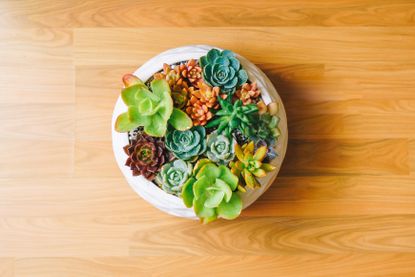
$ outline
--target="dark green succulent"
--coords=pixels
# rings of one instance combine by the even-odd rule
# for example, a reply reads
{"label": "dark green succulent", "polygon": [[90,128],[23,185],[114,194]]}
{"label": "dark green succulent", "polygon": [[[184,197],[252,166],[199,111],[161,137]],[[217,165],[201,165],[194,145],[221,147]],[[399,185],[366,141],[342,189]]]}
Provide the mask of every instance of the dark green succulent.
{"label": "dark green succulent", "polygon": [[273,144],[280,134],[278,127],[279,121],[279,117],[267,113],[255,116],[253,120],[257,123],[253,126],[250,126],[244,129],[243,134],[251,140],[255,142],[261,141],[265,141],[269,145]]}
{"label": "dark green succulent", "polygon": [[229,50],[220,51],[216,49],[211,49],[206,56],[202,56],[199,62],[203,70],[203,78],[206,83],[213,87],[219,87],[221,91],[230,95],[231,95],[235,92],[236,88],[247,82],[248,78],[247,72],[242,68],[240,63],[233,52]]}
{"label": "dark green succulent", "polygon": [[238,129],[242,131],[252,126],[253,122],[251,116],[251,115],[259,110],[255,104],[250,104],[243,106],[241,100],[237,100],[233,105],[227,101],[220,98],[218,98],[221,108],[216,114],[216,119],[212,120],[206,126],[207,128],[216,127],[218,134],[225,134],[229,137],[232,133],[232,131]]}
{"label": "dark green succulent", "polygon": [[190,129],[185,131],[181,131],[177,130],[169,131],[166,136],[165,142],[167,149],[171,151],[176,157],[182,160],[190,160],[205,152],[207,147],[206,146],[206,129],[202,126],[195,126]]}

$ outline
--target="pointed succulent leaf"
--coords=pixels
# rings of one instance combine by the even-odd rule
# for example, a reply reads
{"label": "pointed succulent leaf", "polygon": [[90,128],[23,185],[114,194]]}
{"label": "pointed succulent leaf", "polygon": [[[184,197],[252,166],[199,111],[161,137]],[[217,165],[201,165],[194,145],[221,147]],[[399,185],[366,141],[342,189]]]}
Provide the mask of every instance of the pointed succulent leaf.
{"label": "pointed succulent leaf", "polygon": [[267,172],[270,172],[276,169],[276,167],[268,163],[264,163],[261,165],[261,169],[262,169]]}
{"label": "pointed succulent leaf", "polygon": [[267,148],[266,146],[262,146],[258,148],[255,153],[253,157],[255,160],[262,161],[265,157],[267,153]]}

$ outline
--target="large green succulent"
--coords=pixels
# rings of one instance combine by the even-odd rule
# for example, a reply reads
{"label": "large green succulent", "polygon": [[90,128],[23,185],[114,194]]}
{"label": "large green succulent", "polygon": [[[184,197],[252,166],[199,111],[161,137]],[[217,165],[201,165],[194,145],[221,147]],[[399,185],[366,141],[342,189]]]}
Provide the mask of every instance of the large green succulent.
{"label": "large green succulent", "polygon": [[217,166],[207,159],[202,159],[195,165],[194,174],[183,186],[182,193],[182,197],[185,204],[189,208],[193,206],[196,215],[201,219],[203,223],[208,223],[218,218],[231,219],[238,217],[242,209],[242,201],[239,195],[235,191],[238,185],[238,177],[233,174],[228,167],[223,165]]}
{"label": "large green succulent", "polygon": [[243,83],[247,82],[248,78],[247,72],[242,68],[240,62],[235,56],[233,52],[229,50],[220,51],[216,49],[211,49],[206,56],[202,56],[199,61],[200,64],[203,70],[203,78],[206,83],[214,87],[219,87],[222,92],[232,95],[235,91],[237,87],[241,86]]}
{"label": "large green succulent", "polygon": [[208,135],[207,142],[207,151],[206,153],[208,158],[215,163],[220,164],[227,165],[230,161],[234,159],[235,155],[235,147],[234,149],[236,143],[235,139],[231,136],[229,137],[225,135],[218,134],[216,131]]}
{"label": "large green succulent", "polygon": [[156,181],[160,186],[161,184],[162,189],[168,193],[176,195],[180,195],[183,185],[188,179],[192,173],[192,167],[191,163],[180,160],[176,160],[166,164],[162,166],[160,172],[157,176]]}
{"label": "large green succulent", "polygon": [[188,130],[184,131],[174,130],[167,133],[165,142],[167,149],[171,151],[177,158],[184,160],[190,160],[205,152],[206,150],[206,129],[202,126],[195,126]]}
{"label": "large green succulent", "polygon": [[115,125],[115,129],[119,132],[128,132],[140,126],[144,127],[144,132],[155,137],[161,137],[165,135],[168,121],[175,129],[186,130],[192,126],[192,121],[183,111],[173,108],[173,102],[170,93],[170,88],[166,80],[153,80],[150,85],[152,93],[140,79],[128,73],[124,78],[124,83],[126,87],[122,90],[121,95],[123,101],[128,107],[128,111],[118,116]]}
{"label": "large green succulent", "polygon": [[209,122],[206,126],[208,128],[213,127],[217,127],[217,132],[220,134],[225,133],[229,138],[233,130],[238,129],[242,131],[244,130],[253,124],[252,120],[249,116],[259,110],[255,104],[250,104],[243,106],[241,100],[237,100],[233,105],[227,101],[220,98],[218,98],[221,108],[216,114],[217,118]]}

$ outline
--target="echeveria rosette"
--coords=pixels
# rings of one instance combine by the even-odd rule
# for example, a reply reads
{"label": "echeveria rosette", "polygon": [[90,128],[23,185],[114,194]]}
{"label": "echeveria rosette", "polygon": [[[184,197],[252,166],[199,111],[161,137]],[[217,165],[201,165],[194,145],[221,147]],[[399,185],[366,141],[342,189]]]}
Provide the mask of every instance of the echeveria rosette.
{"label": "echeveria rosette", "polygon": [[235,155],[234,151],[236,142],[232,136],[229,137],[225,135],[219,134],[216,132],[212,132],[214,133],[209,134],[207,138],[207,150],[206,154],[209,159],[215,163],[220,164],[227,165],[230,161],[234,159]]}
{"label": "echeveria rosette", "polygon": [[174,161],[166,164],[162,166],[160,172],[157,176],[156,181],[161,187],[164,191],[170,194],[177,195],[179,196],[181,194],[182,186],[188,179],[192,173],[192,167],[191,163],[180,160],[174,160]]}
{"label": "echeveria rosette", "polygon": [[233,130],[238,129],[242,131],[250,127],[253,123],[251,116],[259,110],[255,104],[250,104],[243,106],[241,100],[237,100],[233,105],[227,101],[220,98],[218,100],[220,104],[221,109],[215,114],[216,118],[210,121],[206,126],[207,128],[216,127],[219,134],[226,134],[229,138],[231,135]]}
{"label": "echeveria rosette", "polygon": [[193,207],[196,214],[201,220],[204,223],[208,223],[217,219],[218,217],[231,220],[234,219],[240,215],[242,208],[242,201],[240,197],[235,191],[238,185],[238,177],[233,174],[228,167],[222,165],[218,166],[207,159],[202,159],[195,165],[194,174],[184,185],[182,191],[182,197],[184,202],[187,207]]}
{"label": "echeveria rosette", "polygon": [[229,50],[220,51],[216,49],[211,49],[206,56],[202,56],[199,61],[200,65],[202,66],[203,72],[203,78],[206,83],[213,87],[219,87],[221,91],[230,95],[234,93],[238,87],[247,82],[248,78],[247,72],[242,68],[240,63],[233,52]]}
{"label": "echeveria rosette", "polygon": [[177,158],[184,160],[191,160],[195,158],[206,151],[206,129],[202,126],[195,126],[190,129],[185,131],[174,130],[167,133],[165,142],[167,149],[171,151]]}
{"label": "echeveria rosette", "polygon": [[191,119],[181,110],[173,108],[173,101],[171,97],[170,88],[166,80],[153,80],[150,84],[152,92],[147,87],[142,81],[133,75],[127,74],[123,79],[126,87],[122,90],[121,95],[123,101],[128,107],[128,111],[118,116],[115,125],[115,129],[119,132],[127,132],[141,126],[144,127],[144,132],[150,136],[161,137],[165,135],[168,121],[176,128],[183,130],[190,128],[193,125]]}
{"label": "echeveria rosette", "polygon": [[168,152],[165,147],[164,142],[159,138],[152,137],[145,134],[138,134],[136,139],[131,141],[130,143],[123,148],[128,157],[126,164],[132,170],[133,176],[137,176],[141,175],[150,181],[154,180],[156,176],[163,164],[170,161],[173,157]]}
{"label": "echeveria rosette", "polygon": [[245,191],[245,185],[250,188],[254,189],[260,187],[259,183],[256,179],[256,177],[260,178],[265,177],[267,173],[275,169],[275,167],[270,164],[263,162],[267,152],[267,147],[263,146],[259,147],[255,152],[254,149],[254,142],[252,141],[247,144],[243,145],[242,148],[237,144],[235,146],[235,153],[238,160],[234,162],[230,162],[230,165],[232,173],[239,177],[240,175],[243,179],[245,184],[238,187],[241,191]]}

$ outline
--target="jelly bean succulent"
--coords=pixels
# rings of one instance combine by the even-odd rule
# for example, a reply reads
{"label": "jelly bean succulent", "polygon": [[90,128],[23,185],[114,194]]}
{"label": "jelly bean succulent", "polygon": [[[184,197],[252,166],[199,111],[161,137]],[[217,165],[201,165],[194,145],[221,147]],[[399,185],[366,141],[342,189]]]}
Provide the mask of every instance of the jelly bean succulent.
{"label": "jelly bean succulent", "polygon": [[219,134],[225,133],[228,137],[231,136],[232,131],[236,129],[240,129],[242,131],[252,125],[252,120],[249,116],[259,110],[255,104],[250,104],[243,106],[241,100],[237,100],[233,105],[227,101],[223,99],[219,98],[219,101],[221,108],[216,114],[216,118],[209,122],[206,126],[207,128],[216,127]]}
{"label": "jelly bean succulent", "polygon": [[231,172],[229,168],[223,165],[219,166],[216,165],[207,159],[201,159],[195,166],[193,176],[183,185],[182,196],[184,203],[188,208],[193,207],[196,214],[201,220],[204,223],[208,223],[217,219],[217,218],[232,219],[238,217],[242,209],[242,201],[240,197],[235,191],[238,185],[238,177]]}
{"label": "jelly bean succulent", "polygon": [[180,160],[174,160],[174,161],[163,165],[155,181],[159,184],[164,191],[170,194],[176,195],[180,195],[183,185],[188,179],[192,173],[192,167],[191,163]]}
{"label": "jelly bean succulent", "polygon": [[141,175],[150,181],[154,180],[161,167],[163,164],[172,160],[173,156],[167,152],[163,141],[159,138],[152,137],[143,133],[137,135],[137,138],[124,147],[124,151],[128,156],[126,164],[132,170],[133,176],[137,176]]}
{"label": "jelly bean succulent", "polygon": [[267,172],[270,172],[276,168],[270,164],[262,162],[267,152],[267,148],[264,146],[259,147],[255,152],[254,149],[254,142],[252,141],[240,147],[237,143],[235,146],[235,153],[238,160],[230,163],[232,173],[239,177],[240,175],[244,181],[239,188],[240,190],[244,190],[245,185],[250,188],[257,188],[261,186],[255,177],[265,177]]}
{"label": "jelly bean succulent", "polygon": [[231,137],[214,132],[209,134],[207,138],[207,150],[206,154],[209,159],[215,163],[220,164],[227,165],[230,161],[234,159],[235,155],[234,147],[236,143],[235,139],[231,136]]}
{"label": "jelly bean succulent", "polygon": [[185,130],[192,126],[192,121],[183,111],[173,108],[173,102],[170,93],[170,88],[166,80],[153,80],[150,85],[152,90],[151,92],[142,81],[133,75],[129,74],[123,77],[124,84],[127,86],[122,90],[121,95],[123,101],[128,107],[128,111],[118,116],[115,125],[115,129],[119,132],[128,132],[140,126],[144,127],[144,132],[155,137],[161,137],[166,134],[168,120],[176,129]]}
{"label": "jelly bean succulent", "polygon": [[240,63],[233,52],[229,50],[220,51],[216,49],[211,49],[206,56],[202,56],[199,61],[200,64],[203,70],[203,78],[206,83],[213,87],[219,87],[221,91],[230,95],[234,93],[238,87],[247,82],[248,78],[247,72],[242,68]]}
{"label": "jelly bean succulent", "polygon": [[166,136],[166,145],[167,149],[171,151],[177,158],[184,160],[193,160],[206,151],[206,129],[202,126],[195,126],[190,129],[185,131],[181,131],[177,130],[169,131]]}

